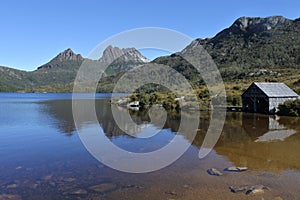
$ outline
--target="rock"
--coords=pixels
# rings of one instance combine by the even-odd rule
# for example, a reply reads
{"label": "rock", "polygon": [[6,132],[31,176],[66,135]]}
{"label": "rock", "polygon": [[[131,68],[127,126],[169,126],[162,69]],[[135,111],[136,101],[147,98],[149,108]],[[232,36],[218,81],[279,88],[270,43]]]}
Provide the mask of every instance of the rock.
{"label": "rock", "polygon": [[126,187],[126,189],[131,188],[142,189],[143,187],[144,186],[135,185],[127,184],[129,185],[125,185],[121,187],[125,189]]}
{"label": "rock", "polygon": [[247,171],[249,169],[246,167],[237,167],[240,172],[243,171]]}
{"label": "rock", "polygon": [[17,170],[22,169],[22,166],[17,166],[15,169]]}
{"label": "rock", "polygon": [[245,194],[262,194],[266,191],[263,190],[269,190],[269,188],[263,185],[255,185],[251,186],[245,185],[240,186],[235,187],[233,186],[229,187],[231,192],[236,193],[241,192],[245,192]]}
{"label": "rock", "polygon": [[275,197],[274,200],[283,200],[283,197],[282,199],[279,195],[278,197]]}
{"label": "rock", "polygon": [[96,192],[103,193],[111,191],[116,189],[117,187],[117,185],[112,183],[104,183],[96,185],[90,187],[89,189],[94,191]]}
{"label": "rock", "polygon": [[169,191],[165,192],[165,194],[173,196],[176,196],[177,195],[176,192],[172,191]]}
{"label": "rock", "polygon": [[224,171],[235,172],[240,172],[248,170],[248,168],[246,167],[239,167],[231,166],[233,167],[229,167],[224,170]]}
{"label": "rock", "polygon": [[99,59],[100,61],[105,63],[110,64],[115,61],[122,61],[126,62],[130,61],[134,63],[134,62],[139,63],[146,63],[150,61],[142,55],[141,54],[141,53],[134,48],[123,48],[121,49],[117,47],[109,46],[103,51],[103,54],[101,58]]}
{"label": "rock", "polygon": [[17,184],[11,184],[6,187],[8,189],[17,188]]}
{"label": "rock", "polygon": [[249,186],[248,185],[244,185],[242,186],[231,186],[230,188],[231,192],[236,193],[240,192],[244,192],[248,190],[249,188]]}
{"label": "rock", "polygon": [[36,184],[32,184],[30,187],[33,189],[37,189],[39,186],[39,184],[35,183]]}
{"label": "rock", "polygon": [[86,190],[82,189],[76,189],[72,191],[68,194],[79,195],[84,195],[88,193]]}
{"label": "rock", "polygon": [[253,194],[263,194],[264,192],[264,190],[269,190],[268,188],[262,185],[256,185],[252,186],[245,185],[241,186],[231,186],[230,188],[231,192],[235,193],[242,192],[246,192],[244,193],[248,195]]}
{"label": "rock", "polygon": [[53,181],[50,181],[49,184],[50,186],[55,187],[56,185],[57,184]]}
{"label": "rock", "polygon": [[45,180],[49,180],[52,179],[52,175],[46,175],[48,176],[45,176],[41,179]]}
{"label": "rock", "polygon": [[64,178],[63,181],[68,182],[73,182],[77,179],[73,178]]}
{"label": "rock", "polygon": [[219,176],[223,175],[221,172],[214,168],[211,168],[207,170],[207,173],[214,176]]}
{"label": "rock", "polygon": [[0,196],[0,200],[21,200],[22,198],[18,195],[5,194],[1,194]]}
{"label": "rock", "polygon": [[247,196],[249,194],[263,194],[265,189],[269,189],[268,188],[262,185],[257,185],[249,187],[247,191],[246,192]]}

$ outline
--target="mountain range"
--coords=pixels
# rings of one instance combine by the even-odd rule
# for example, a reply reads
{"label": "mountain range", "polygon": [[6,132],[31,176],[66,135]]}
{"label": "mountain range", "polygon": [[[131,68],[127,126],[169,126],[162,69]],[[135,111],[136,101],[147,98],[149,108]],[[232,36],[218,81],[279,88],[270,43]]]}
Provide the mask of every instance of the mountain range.
{"label": "mountain range", "polygon": [[149,62],[150,61],[134,48],[123,48],[123,49],[116,47],[108,46],[104,51],[102,57],[98,60],[91,60],[87,58],[83,58],[80,54],[75,53],[69,48],[59,54],[47,63],[37,68],[36,70],[28,72],[7,67],[0,66],[0,91],[32,90],[39,87],[59,85],[59,87],[70,84],[74,81],[79,68],[83,62],[85,62],[96,66],[106,64],[110,64],[107,68],[105,72],[103,72],[104,76],[108,76],[119,73],[123,71],[129,70],[141,64]]}
{"label": "mountain range", "polygon": [[[221,31],[211,38],[200,38],[195,40],[183,50],[181,54],[200,45],[208,52],[217,65],[225,82],[231,82],[235,80],[247,79],[249,81],[253,80],[276,81],[288,81],[288,84],[300,85],[300,79],[299,75],[300,65],[300,18],[293,20],[288,19],[281,16],[273,16],[265,18],[251,17],[242,17],[238,19],[229,27]],[[134,48],[126,48],[122,49],[117,47],[108,46],[104,51],[102,57],[98,60],[90,60],[81,56],[68,49],[60,53],[47,63],[30,72],[15,69],[6,67],[0,67],[0,91],[39,91],[40,87],[45,91],[71,91],[72,84],[79,68],[84,61],[90,62],[96,64],[99,62],[106,63],[111,63],[103,74],[105,76],[102,85],[114,82],[116,78],[120,77],[126,71],[150,61]],[[174,68],[188,78],[194,85],[202,85],[201,79],[195,69],[179,56],[181,55],[176,53],[169,56],[159,57],[150,62],[161,64],[166,64]]]}

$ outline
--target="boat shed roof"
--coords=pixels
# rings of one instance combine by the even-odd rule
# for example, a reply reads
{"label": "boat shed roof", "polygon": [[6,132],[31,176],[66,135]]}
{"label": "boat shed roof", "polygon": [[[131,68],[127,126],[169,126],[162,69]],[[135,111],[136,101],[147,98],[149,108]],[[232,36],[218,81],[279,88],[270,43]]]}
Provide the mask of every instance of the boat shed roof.
{"label": "boat shed roof", "polygon": [[[263,92],[269,97],[299,97],[299,95],[293,91],[293,90],[283,83],[271,82],[254,82],[249,88],[255,85]],[[246,89],[246,91],[245,94],[247,91]]]}

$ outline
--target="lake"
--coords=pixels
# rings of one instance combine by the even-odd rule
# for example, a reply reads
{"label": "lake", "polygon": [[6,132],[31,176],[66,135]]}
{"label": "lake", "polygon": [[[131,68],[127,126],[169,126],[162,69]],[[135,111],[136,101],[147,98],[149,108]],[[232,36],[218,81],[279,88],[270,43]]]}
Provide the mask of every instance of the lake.
{"label": "lake", "polygon": [[[191,144],[187,151],[177,160],[169,166],[154,172],[136,174],[121,172],[106,166],[94,158],[87,150],[81,141],[73,120],[71,94],[0,93],[0,200],[7,199],[109,199],[152,199],[184,199],[188,200],[203,199],[300,199],[300,118],[284,117],[245,113],[227,113],[225,124],[221,135],[213,150],[203,160],[197,157],[209,124],[209,113],[201,112],[200,124],[195,139],[191,140],[187,137],[182,137],[183,141]],[[99,124],[108,139],[121,148],[132,152],[141,153],[150,152],[163,147],[174,138],[177,133],[180,120],[180,114],[169,114],[163,128],[157,135],[147,138],[138,138],[126,134],[118,127],[113,118],[108,94],[96,94],[95,106]],[[130,111],[133,122],[144,125],[144,130],[134,124],[127,124],[127,128],[141,136],[149,134],[149,131],[158,129],[156,124],[150,122],[147,112]],[[268,187],[263,194],[247,195],[243,192],[235,193],[230,191],[229,186],[256,185],[261,185]],[[244,172],[227,172],[222,170],[231,166],[244,166],[249,168]],[[84,129],[94,124],[87,116],[77,127]],[[211,168],[215,168],[222,172],[223,176],[211,176],[206,171]],[[91,101],[88,95],[82,95],[82,101]],[[119,108],[120,115],[127,110]]]}

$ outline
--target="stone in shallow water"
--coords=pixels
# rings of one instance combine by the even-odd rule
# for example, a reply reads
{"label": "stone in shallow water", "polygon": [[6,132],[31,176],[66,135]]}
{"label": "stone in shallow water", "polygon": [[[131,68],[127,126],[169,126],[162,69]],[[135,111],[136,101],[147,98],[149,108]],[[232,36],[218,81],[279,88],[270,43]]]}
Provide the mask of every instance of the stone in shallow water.
{"label": "stone in shallow water", "polygon": [[96,192],[103,193],[111,191],[116,189],[117,187],[117,185],[113,183],[104,183],[100,184],[89,187],[89,189],[94,191]]}
{"label": "stone in shallow water", "polygon": [[263,194],[265,189],[269,190],[268,189],[268,188],[262,185],[256,185],[249,187],[247,191],[246,192],[247,196],[249,194]]}
{"label": "stone in shallow water", "polygon": [[18,195],[5,194],[1,194],[0,196],[0,200],[21,200],[22,198]]}
{"label": "stone in shallow water", "polygon": [[53,181],[50,181],[49,184],[50,186],[55,187],[56,185],[57,184]]}
{"label": "stone in shallow water", "polygon": [[39,187],[39,184],[35,183],[29,186],[31,187],[29,188],[36,189]]}
{"label": "stone in shallow water", "polygon": [[239,167],[231,166],[233,167],[229,167],[225,169],[225,171],[234,172],[239,172],[246,171],[249,169],[246,167]]}
{"label": "stone in shallow water", "polygon": [[87,191],[83,189],[76,189],[72,191],[71,190],[70,194],[77,195],[83,195],[87,194]]}
{"label": "stone in shallow water", "polygon": [[52,179],[52,175],[47,175],[42,178],[44,180],[51,180]]}
{"label": "stone in shallow water", "polygon": [[214,168],[211,168],[207,170],[207,173],[214,176],[219,176],[223,175],[221,172]]}
{"label": "stone in shallow water", "polygon": [[73,178],[64,178],[63,181],[68,182],[73,182],[77,179]]}
{"label": "stone in shallow water", "polygon": [[264,190],[269,190],[268,188],[262,185],[255,185],[253,186],[244,185],[240,186],[231,186],[230,188],[231,192],[235,193],[242,192],[246,192],[244,193],[248,195],[251,194],[263,194],[264,192]]}
{"label": "stone in shallow water", "polygon": [[277,197],[275,197],[274,200],[284,200],[279,196]]}
{"label": "stone in shallow water", "polygon": [[169,191],[165,192],[165,194],[173,196],[176,196],[178,194],[176,192],[172,191]]}
{"label": "stone in shallow water", "polygon": [[230,188],[231,192],[236,193],[240,192],[244,192],[248,190],[249,186],[247,185],[244,185],[240,186],[230,186]]}
{"label": "stone in shallow water", "polygon": [[17,188],[18,187],[17,184],[11,184],[6,187],[8,189]]}

